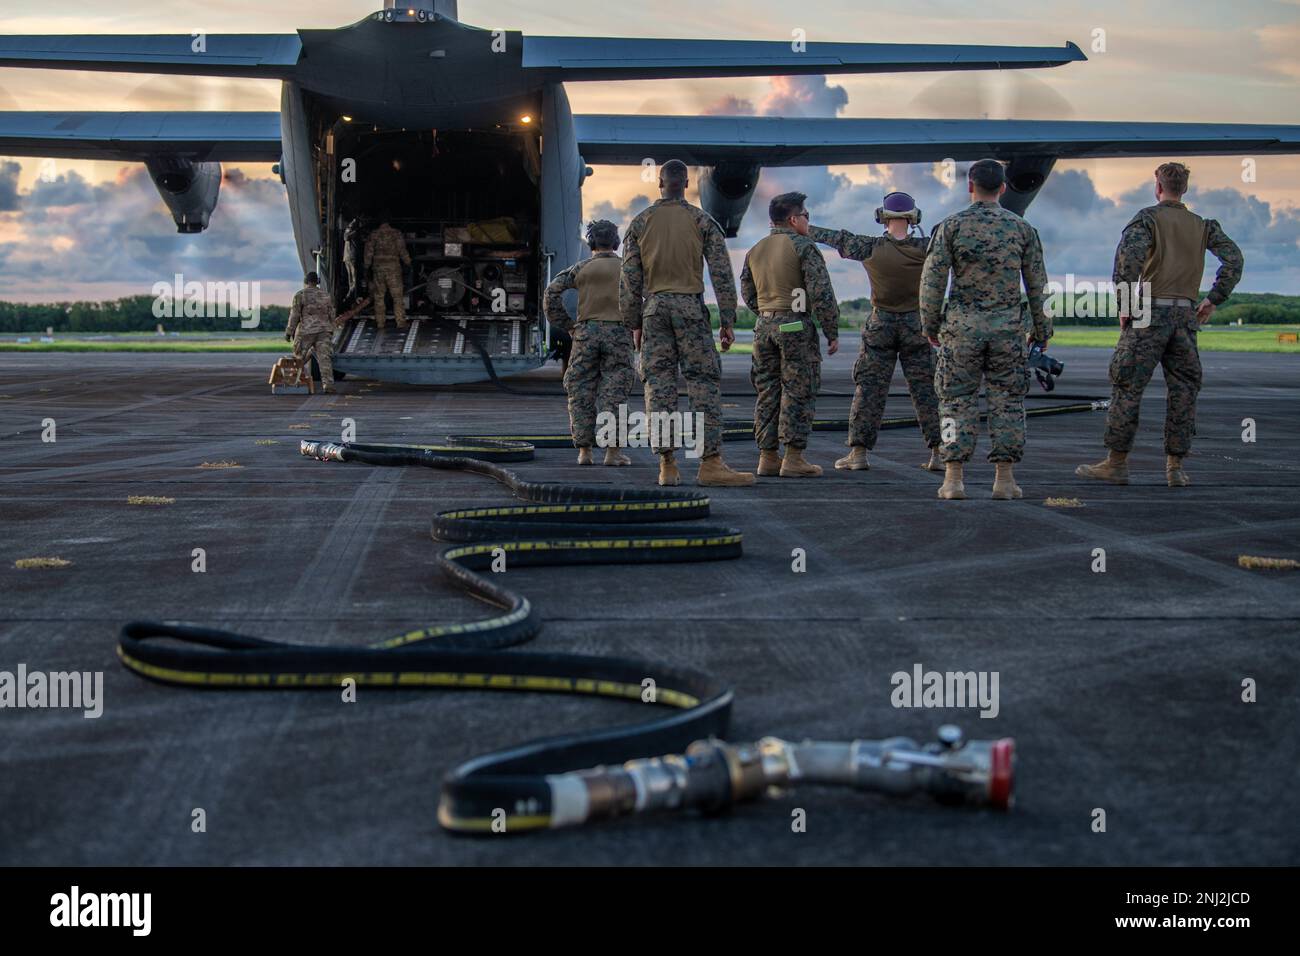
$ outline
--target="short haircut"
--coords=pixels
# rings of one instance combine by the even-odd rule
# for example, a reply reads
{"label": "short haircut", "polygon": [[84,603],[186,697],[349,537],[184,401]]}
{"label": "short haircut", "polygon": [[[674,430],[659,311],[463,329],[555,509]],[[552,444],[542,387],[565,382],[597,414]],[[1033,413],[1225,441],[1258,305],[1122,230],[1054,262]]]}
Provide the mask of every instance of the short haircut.
{"label": "short haircut", "polygon": [[305,284],[312,285],[319,285],[319,276],[314,270],[305,274],[304,279]]}
{"label": "short haircut", "polygon": [[976,161],[968,169],[968,180],[981,192],[990,193],[997,192],[1006,182],[1005,169],[1001,163],[995,159],[987,158]]}
{"label": "short haircut", "polygon": [[1160,165],[1155,171],[1155,176],[1164,192],[1181,197],[1187,191],[1190,174],[1190,170],[1185,164],[1174,162],[1168,162]]}
{"label": "short haircut", "polygon": [[685,163],[676,159],[670,159],[660,167],[660,180],[663,186],[676,189],[684,188],[688,181],[688,169]]}
{"label": "short haircut", "polygon": [[586,241],[591,249],[616,250],[621,242],[617,225],[610,220],[595,220],[588,223],[586,230]]}
{"label": "short haircut", "polygon": [[774,197],[769,203],[769,218],[772,223],[784,223],[793,215],[803,208],[807,195],[800,192],[788,192]]}

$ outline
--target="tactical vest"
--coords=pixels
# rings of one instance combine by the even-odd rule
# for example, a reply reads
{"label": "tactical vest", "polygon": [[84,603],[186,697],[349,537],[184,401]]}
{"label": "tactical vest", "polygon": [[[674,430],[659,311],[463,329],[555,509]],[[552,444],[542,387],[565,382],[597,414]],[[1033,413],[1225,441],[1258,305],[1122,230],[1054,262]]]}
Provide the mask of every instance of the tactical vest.
{"label": "tactical vest", "polygon": [[[804,281],[801,263],[791,235],[785,232],[773,232],[755,245],[751,250],[748,257],[750,272],[756,288],[758,308],[762,312],[787,312],[792,310],[794,289],[803,287]],[[807,307],[805,294],[805,312]]]}
{"label": "tactical vest", "polygon": [[1153,241],[1142,270],[1141,281],[1150,282],[1152,297],[1178,297],[1195,301],[1198,297],[1208,242],[1208,230],[1203,219],[1179,203],[1161,203],[1151,209],[1154,221]]}
{"label": "tactical vest", "polygon": [[619,287],[622,259],[614,255],[601,256],[597,255],[588,260],[577,272],[574,281],[578,294],[578,321],[621,321],[619,306]]}
{"label": "tactical vest", "polygon": [[703,290],[703,239],[694,214],[689,206],[674,201],[650,207],[646,214],[645,227],[640,238],[640,249],[644,272],[643,292],[646,296],[660,293],[702,294]]}
{"label": "tactical vest", "polygon": [[891,312],[911,312],[919,309],[919,290],[921,275],[927,253],[927,249],[907,242],[900,243],[888,238],[881,238],[874,243],[871,256],[863,263],[870,280],[872,305],[877,308]]}

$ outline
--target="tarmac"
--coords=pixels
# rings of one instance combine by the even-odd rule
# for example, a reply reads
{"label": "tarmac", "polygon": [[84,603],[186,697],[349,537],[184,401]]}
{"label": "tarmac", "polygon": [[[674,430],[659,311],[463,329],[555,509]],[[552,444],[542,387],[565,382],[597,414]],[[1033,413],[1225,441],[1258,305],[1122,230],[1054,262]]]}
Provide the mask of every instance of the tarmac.
{"label": "tarmac", "polygon": [[[484,385],[445,390],[345,381],[336,395],[270,395],[267,354],[0,354],[0,671],[103,671],[103,716],[86,720],[78,710],[0,710],[0,863],[45,865],[272,864],[856,864],[1271,865],[1300,863],[1300,572],[1242,570],[1239,554],[1300,559],[1300,381],[1294,356],[1207,352],[1190,488],[1166,488],[1161,447],[1164,389],[1158,373],[1146,397],[1130,487],[1076,479],[1074,465],[1102,457],[1103,412],[1030,419],[1020,502],[990,501],[986,435],[967,474],[968,501],[938,502],[919,431],[884,431],[866,472],[834,472],[844,436],[817,432],[808,457],[828,467],[821,480],[762,479],[753,489],[713,489],[713,520],[744,529],[744,558],[711,564],[514,569],[509,583],[538,605],[547,623],[534,648],[660,659],[718,674],[736,689],[730,739],[932,736],[941,723],[959,723],[972,738],[1017,738],[1016,806],[1010,813],[948,808],[929,801],[807,786],[719,817],[640,818],[527,836],[452,837],[434,822],[440,777],[463,759],[539,736],[637,720],[634,704],[522,693],[361,690],[355,704],[332,692],[189,690],[142,681],[116,663],[116,632],[128,619],[176,620],[291,641],[357,645],[436,621],[475,619],[485,610],[435,575],[428,522],[434,510],[507,501],[502,487],[470,475],[309,461],[296,451],[300,437],[338,438],[345,417],[355,420],[357,441],[422,442],[451,432],[563,431],[564,398],[511,395]],[[892,674],[924,670],[998,672],[997,717],[969,708],[894,708]],[[653,455],[636,449],[632,469],[579,468],[570,449],[546,449],[515,469],[533,480],[652,486]],[[1061,348],[1063,392],[1106,397],[1107,350]],[[854,343],[825,366],[819,415],[846,418]],[[724,359],[727,417],[752,413],[747,355]],[[555,366],[512,380],[517,387],[559,392]],[[758,455],[750,443],[728,443],[728,461],[752,469]],[[17,570],[17,559],[59,556],[69,567]],[[173,497],[169,505],[129,505],[127,496]],[[1048,507],[1047,497],[1079,498],[1080,507]],[[792,571],[793,549],[805,549],[806,572]],[[892,398],[888,415],[909,414],[906,398]],[[1253,419],[1256,441],[1243,442],[1243,419]],[[791,827],[802,808],[807,832]]]}

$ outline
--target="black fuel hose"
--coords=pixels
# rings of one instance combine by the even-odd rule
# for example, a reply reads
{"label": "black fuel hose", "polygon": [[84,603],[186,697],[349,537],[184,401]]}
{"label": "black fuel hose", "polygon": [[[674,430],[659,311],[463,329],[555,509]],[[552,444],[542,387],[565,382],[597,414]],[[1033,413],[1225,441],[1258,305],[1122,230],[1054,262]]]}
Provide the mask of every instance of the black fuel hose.
{"label": "black fuel hose", "polygon": [[536,637],[543,624],[529,599],[497,584],[488,567],[503,556],[510,566],[702,561],[738,558],[742,552],[742,533],[733,527],[675,523],[708,517],[710,500],[703,492],[586,487],[526,481],[497,463],[532,459],[532,444],[477,439],[422,446],[302,442],[300,451],[311,458],[385,466],[417,466],[482,475],[497,480],[528,504],[443,511],[433,517],[433,538],[449,544],[437,557],[438,569],[467,593],[498,609],[497,615],[480,621],[429,626],[367,646],[329,647],[266,640],[213,629],[148,622],[128,623],[119,634],[118,657],[136,675],[171,685],[223,689],[339,689],[347,678],[366,687],[501,690],[582,694],[653,704],[649,721],[539,740],[463,762],[444,777],[437,820],[455,832],[524,831],[552,826],[551,775],[683,750],[696,740],[725,735],[734,693],[715,677],[688,669],[635,659],[556,653],[505,652]]}

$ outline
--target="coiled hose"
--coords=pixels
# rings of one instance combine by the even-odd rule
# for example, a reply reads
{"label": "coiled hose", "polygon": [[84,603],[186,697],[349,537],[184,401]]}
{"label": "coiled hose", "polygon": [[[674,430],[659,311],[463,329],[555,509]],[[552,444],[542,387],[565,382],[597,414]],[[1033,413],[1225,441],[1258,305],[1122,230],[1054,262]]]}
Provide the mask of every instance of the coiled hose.
{"label": "coiled hose", "polygon": [[498,609],[494,616],[473,622],[436,625],[362,647],[328,647],[265,640],[212,629],[143,622],[128,623],[121,631],[117,655],[129,670],[151,680],[187,687],[280,689],[339,688],[347,678],[367,687],[503,690],[583,694],[649,703],[655,716],[641,723],[540,740],[470,760],[444,778],[438,820],[447,829],[463,832],[490,831],[494,822],[508,833],[551,826],[551,792],[548,775],[684,749],[695,740],[725,735],[733,698],[731,689],[712,676],[688,669],[632,659],[554,653],[502,652],[530,641],[543,626],[531,602],[482,573],[502,555],[509,566],[706,561],[741,557],[743,540],[738,528],[680,523],[708,517],[710,502],[705,494],[687,491],[591,488],[527,481],[496,463],[531,459],[534,445],[524,442],[451,440],[441,445],[419,446],[301,442],[301,454],[322,460],[461,471],[496,479],[527,504],[440,512],[433,518],[433,538],[449,544],[436,558],[439,570],[469,594]]}
{"label": "coiled hose", "polygon": [[[507,651],[533,639],[543,626],[531,602],[481,573],[502,557],[511,566],[707,561],[739,558],[743,534],[734,527],[678,523],[707,518],[711,502],[703,492],[587,487],[527,481],[499,465],[532,459],[535,448],[569,444],[568,435],[525,436],[454,436],[437,445],[365,444],[301,441],[300,454],[320,460],[468,472],[497,480],[526,504],[444,511],[433,516],[432,536],[447,545],[436,558],[439,570],[470,595],[498,609],[494,616],[473,622],[435,625],[365,646],[332,647],[266,640],[213,629],[148,622],[127,623],[121,631],[117,655],[128,670],[151,680],[184,687],[282,689],[340,688],[349,678],[358,686],[399,689],[422,688],[531,691],[610,697],[651,704],[656,715],[640,723],[542,739],[472,759],[451,770],[444,778],[437,820],[454,832],[519,832],[557,826],[553,796],[570,771],[685,751],[692,742],[726,735],[734,692],[712,675],[653,662],[605,656]],[[1029,416],[1104,409],[1105,401],[1031,410]],[[724,425],[724,439],[735,440],[753,436],[749,423],[731,421]],[[881,428],[915,427],[916,419],[899,418],[883,421]],[[814,423],[815,430],[843,429],[845,422],[826,419]]]}

